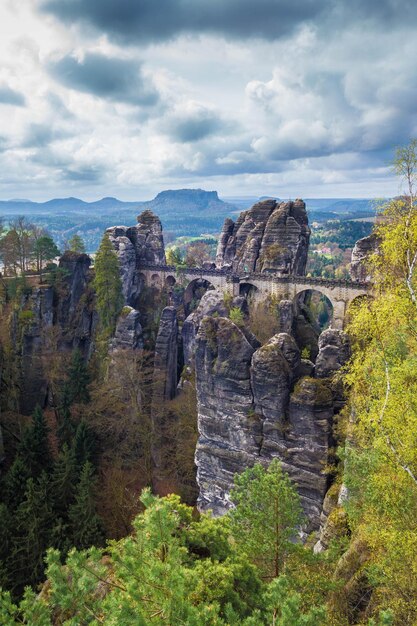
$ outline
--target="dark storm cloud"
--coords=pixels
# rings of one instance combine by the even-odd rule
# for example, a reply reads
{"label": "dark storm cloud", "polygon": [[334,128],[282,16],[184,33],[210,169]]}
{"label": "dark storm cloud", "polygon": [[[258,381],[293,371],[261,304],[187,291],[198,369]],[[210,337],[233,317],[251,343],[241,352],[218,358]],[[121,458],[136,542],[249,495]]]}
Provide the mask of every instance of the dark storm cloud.
{"label": "dark storm cloud", "polygon": [[229,134],[233,126],[222,119],[219,115],[212,111],[203,107],[201,107],[188,114],[174,115],[168,118],[164,125],[164,130],[174,141],[184,143],[193,143],[217,134]]}
{"label": "dark storm cloud", "polygon": [[405,23],[416,16],[416,0],[353,0],[345,3],[335,0],[166,0],[162,3],[154,0],[41,0],[41,7],[67,23],[83,23],[105,32],[117,39],[134,44],[167,40],[183,33],[193,34],[210,33],[233,38],[262,38],[271,40],[288,35],[300,24],[312,21],[318,23],[338,23],[343,29],[348,21],[366,20],[385,24],[387,28],[394,23]]}
{"label": "dark storm cloud", "polygon": [[66,56],[49,65],[49,71],[55,79],[67,87],[94,95],[94,96],[114,101],[127,103],[140,106],[153,106],[159,101],[159,95],[151,82],[142,73],[140,64],[135,61],[105,56],[97,53],[87,53],[81,61],[71,56]]}
{"label": "dark storm cloud", "polygon": [[162,3],[154,0],[42,0],[41,7],[46,11],[52,13],[66,23],[78,22],[88,24],[101,31],[107,32],[118,39],[133,43],[159,41],[172,38],[182,33],[211,33],[234,37],[256,37],[273,39],[289,33],[301,22],[317,17],[322,10],[324,3],[317,0],[254,0],[186,0],[166,0]]}
{"label": "dark storm cloud", "polygon": [[0,104],[4,104],[16,106],[25,106],[25,99],[23,95],[7,86],[3,85],[4,86],[0,86]]}
{"label": "dark storm cloud", "polygon": [[106,169],[92,166],[80,166],[64,169],[62,172],[62,178],[65,180],[78,183],[87,183],[92,184],[99,183],[102,181],[105,170]]}
{"label": "dark storm cloud", "polygon": [[32,123],[27,129],[24,135],[21,147],[30,148],[46,148],[51,142],[62,139],[63,139],[71,135],[67,132],[56,128],[53,125],[45,123],[40,124]]}

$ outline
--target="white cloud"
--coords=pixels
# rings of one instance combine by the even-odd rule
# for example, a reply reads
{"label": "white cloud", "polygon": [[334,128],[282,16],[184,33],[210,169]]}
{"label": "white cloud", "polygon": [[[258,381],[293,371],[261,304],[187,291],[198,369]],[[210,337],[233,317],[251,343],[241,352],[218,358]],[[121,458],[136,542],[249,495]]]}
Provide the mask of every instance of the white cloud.
{"label": "white cloud", "polygon": [[[91,198],[100,195],[115,195],[135,199],[144,198],[168,186],[200,186],[228,193],[295,195],[334,195],[371,196],[397,192],[397,187],[386,167],[396,145],[406,143],[417,130],[417,77],[414,66],[417,48],[410,21],[384,22],[384,10],[365,21],[347,17],[343,9],[321,12],[321,18],[308,23],[294,16],[290,27],[276,39],[266,20],[259,20],[260,36],[254,40],[249,22],[234,26],[230,11],[224,26],[187,33],[165,39],[138,46],[128,30],[129,47],[120,45],[120,39],[112,39],[112,32],[70,22],[65,25],[38,10],[33,0],[19,0],[0,4],[0,196],[31,196],[35,198],[74,194]],[[112,69],[117,74],[110,82],[108,72]],[[268,35],[262,40],[262,27]],[[73,76],[82,67],[82,75]]]}

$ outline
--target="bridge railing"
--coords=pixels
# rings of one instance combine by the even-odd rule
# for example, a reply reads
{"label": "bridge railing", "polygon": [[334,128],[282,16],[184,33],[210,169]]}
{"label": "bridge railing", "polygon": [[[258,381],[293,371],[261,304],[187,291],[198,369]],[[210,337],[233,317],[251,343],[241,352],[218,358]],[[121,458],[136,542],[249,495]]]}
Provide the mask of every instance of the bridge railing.
{"label": "bridge railing", "polygon": [[347,279],[333,279],[317,277],[310,277],[295,275],[288,275],[284,276],[276,272],[256,272],[237,274],[230,268],[211,268],[181,267],[165,265],[146,264],[142,263],[140,269],[175,274],[185,274],[203,278],[206,276],[224,276],[235,282],[247,281],[253,280],[286,284],[304,284],[322,286],[333,288],[337,287],[342,288],[353,288],[367,290],[371,289],[372,283],[363,281],[355,281]]}

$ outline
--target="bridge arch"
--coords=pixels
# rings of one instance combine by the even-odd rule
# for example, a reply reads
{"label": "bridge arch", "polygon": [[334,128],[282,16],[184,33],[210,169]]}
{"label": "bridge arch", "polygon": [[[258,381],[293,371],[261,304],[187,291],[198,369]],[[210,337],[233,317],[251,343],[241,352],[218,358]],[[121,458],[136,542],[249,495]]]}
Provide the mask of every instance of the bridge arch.
{"label": "bridge arch", "polygon": [[202,277],[197,277],[189,282],[184,292],[183,300],[184,304],[185,314],[187,316],[195,309],[202,297],[206,291],[216,289],[212,282]]}
{"label": "bridge arch", "polygon": [[321,331],[329,327],[334,319],[335,311],[335,304],[333,300],[325,291],[318,288],[304,288],[297,291],[293,299],[295,309],[299,311]]}
{"label": "bridge arch", "polygon": [[250,282],[240,282],[239,287],[239,295],[242,296],[246,297],[248,299],[253,299],[259,291],[259,290],[257,286]]}
{"label": "bridge arch", "polygon": [[171,274],[165,277],[165,286],[169,288],[174,286],[176,283],[177,282],[175,276]]}
{"label": "bridge arch", "polygon": [[160,288],[162,283],[161,276],[158,274],[160,273],[153,273],[151,276],[151,286],[153,287]]}

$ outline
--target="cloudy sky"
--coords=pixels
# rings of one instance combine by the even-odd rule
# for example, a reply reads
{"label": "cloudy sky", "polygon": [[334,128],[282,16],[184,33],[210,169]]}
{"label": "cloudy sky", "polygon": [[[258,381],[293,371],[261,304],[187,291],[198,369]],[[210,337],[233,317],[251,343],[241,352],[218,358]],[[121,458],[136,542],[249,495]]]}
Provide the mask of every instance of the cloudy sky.
{"label": "cloudy sky", "polygon": [[156,0],[0,0],[0,198],[22,197],[36,199],[74,195],[92,200],[109,194],[125,199],[145,199],[166,188],[199,187],[218,190],[221,195],[277,195],[283,197],[379,197],[397,193],[399,188],[389,166],[396,148],[417,135],[417,3],[413,0]]}

